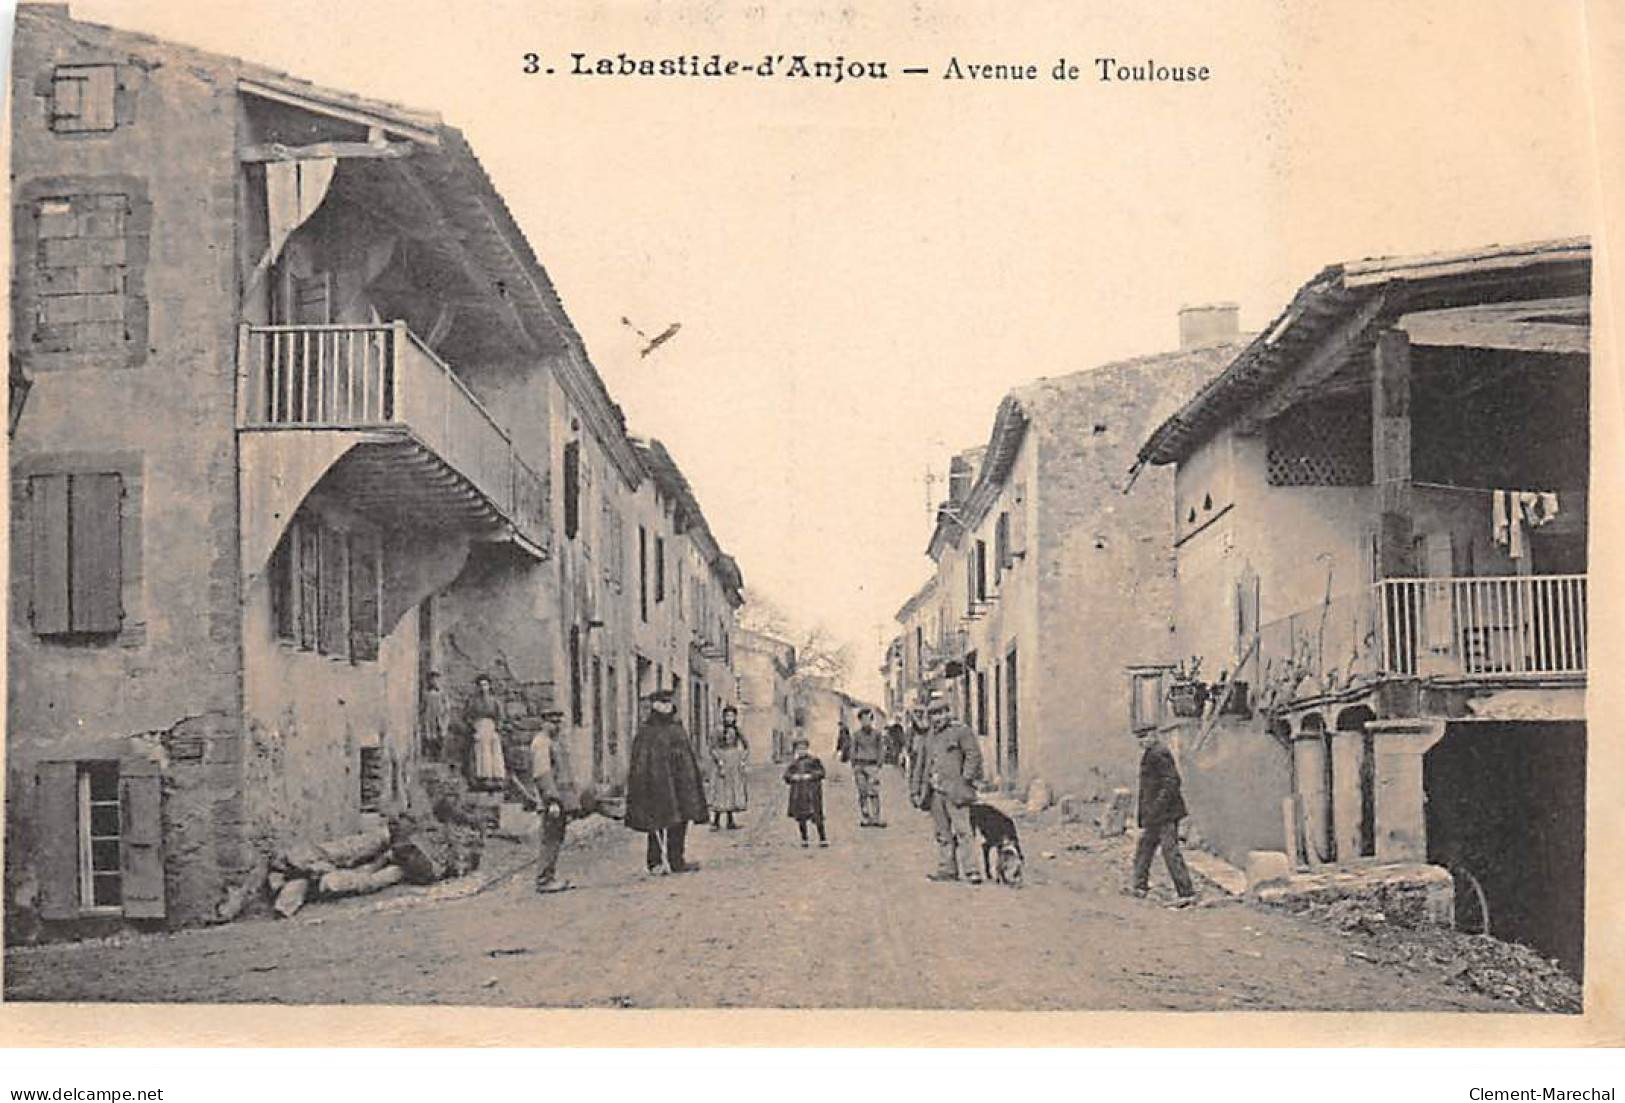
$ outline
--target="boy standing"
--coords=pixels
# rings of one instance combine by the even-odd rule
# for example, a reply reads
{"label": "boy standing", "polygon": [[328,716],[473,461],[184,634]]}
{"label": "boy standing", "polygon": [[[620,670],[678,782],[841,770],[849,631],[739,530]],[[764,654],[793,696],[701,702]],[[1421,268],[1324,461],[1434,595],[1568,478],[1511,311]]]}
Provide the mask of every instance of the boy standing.
{"label": "boy standing", "polygon": [[540,803],[541,820],[538,865],[535,888],[538,893],[563,892],[573,887],[571,882],[556,877],[556,867],[565,837],[570,812],[581,811],[581,802],[570,773],[566,754],[559,737],[563,712],[549,711],[542,715],[543,725],[530,743],[531,774]]}
{"label": "boy standing", "polygon": [[784,781],[790,785],[788,816],[796,820],[803,848],[809,845],[807,826],[809,821],[816,825],[820,847],[827,846],[822,796],[822,785],[825,774],[824,766],[818,758],[810,754],[808,740],[799,737],[792,744],[793,758],[784,774]]}

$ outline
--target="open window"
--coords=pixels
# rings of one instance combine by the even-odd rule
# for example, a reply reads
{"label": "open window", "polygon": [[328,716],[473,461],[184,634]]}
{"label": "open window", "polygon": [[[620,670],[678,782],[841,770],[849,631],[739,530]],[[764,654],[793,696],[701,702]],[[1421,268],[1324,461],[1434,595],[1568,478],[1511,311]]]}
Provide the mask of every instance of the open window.
{"label": "open window", "polygon": [[72,919],[90,915],[121,915],[132,918],[162,918],[166,912],[161,844],[161,780],[155,763],[131,759],[41,761],[36,770],[36,796],[41,845],[39,851],[40,915],[49,920]]}

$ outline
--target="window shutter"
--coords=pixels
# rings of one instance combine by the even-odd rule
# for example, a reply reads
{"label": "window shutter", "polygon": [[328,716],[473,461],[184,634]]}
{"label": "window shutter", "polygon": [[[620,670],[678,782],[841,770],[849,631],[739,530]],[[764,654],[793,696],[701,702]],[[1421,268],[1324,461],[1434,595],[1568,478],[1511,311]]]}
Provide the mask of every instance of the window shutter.
{"label": "window shutter", "polygon": [[577,535],[579,524],[580,469],[579,442],[570,442],[565,445],[563,459],[564,501],[564,516],[565,534],[567,538],[574,539]]}
{"label": "window shutter", "polygon": [[295,599],[293,565],[293,543],[296,533],[291,527],[278,544],[269,564],[269,581],[272,619],[276,636],[280,639],[293,641],[297,635],[294,612],[297,603]]}
{"label": "window shutter", "polygon": [[67,632],[69,628],[68,475],[42,475],[31,478],[29,482],[33,588],[31,613],[34,631],[41,635]]}
{"label": "window shutter", "polygon": [[1012,557],[1025,554],[1027,534],[1027,505],[1025,497],[1025,482],[1014,483],[1011,508],[1009,514],[1009,552]]}
{"label": "window shutter", "polygon": [[88,68],[85,72],[86,80],[83,95],[82,113],[83,127],[90,130],[112,130],[115,126],[116,67],[103,65]]}
{"label": "window shutter", "polygon": [[121,516],[122,478],[116,474],[83,474],[73,476],[71,486],[72,524],[72,544],[70,560],[72,630],[76,632],[103,633],[119,631],[122,621],[121,580]]}
{"label": "window shutter", "polygon": [[345,594],[347,575],[345,535],[331,528],[322,527],[319,531],[319,565],[320,619],[318,638],[318,651],[323,654],[342,655],[346,653],[345,625],[346,621]]}
{"label": "window shutter", "polygon": [[78,765],[71,761],[39,762],[36,775],[38,847],[39,906],[40,917],[47,919],[65,919],[76,917],[79,907],[78,836]]}
{"label": "window shutter", "polygon": [[124,915],[133,918],[161,918],[166,915],[162,850],[161,781],[155,764],[139,760],[120,762],[120,805],[121,825],[120,854]]}
{"label": "window shutter", "polygon": [[315,527],[305,522],[298,522],[295,529],[297,550],[299,647],[306,650],[315,650],[319,617],[319,533]]}
{"label": "window shutter", "polygon": [[378,659],[380,634],[379,591],[379,542],[376,537],[363,534],[352,534],[349,545],[349,578],[350,646],[352,661],[372,661]]}

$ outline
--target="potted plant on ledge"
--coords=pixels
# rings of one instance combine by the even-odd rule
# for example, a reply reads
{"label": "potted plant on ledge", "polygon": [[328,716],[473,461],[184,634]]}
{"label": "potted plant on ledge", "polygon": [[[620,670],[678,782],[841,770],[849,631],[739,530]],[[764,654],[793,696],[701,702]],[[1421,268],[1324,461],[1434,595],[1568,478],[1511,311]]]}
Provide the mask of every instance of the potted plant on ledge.
{"label": "potted plant on ledge", "polygon": [[1199,656],[1192,656],[1188,665],[1183,661],[1170,673],[1170,685],[1166,694],[1174,716],[1184,718],[1200,718],[1209,697],[1209,687],[1199,679],[1201,660]]}

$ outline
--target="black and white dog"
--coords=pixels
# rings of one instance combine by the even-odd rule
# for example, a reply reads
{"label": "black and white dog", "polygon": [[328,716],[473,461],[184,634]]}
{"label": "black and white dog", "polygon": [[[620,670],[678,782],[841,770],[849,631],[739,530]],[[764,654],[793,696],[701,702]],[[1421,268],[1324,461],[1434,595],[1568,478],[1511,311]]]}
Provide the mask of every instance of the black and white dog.
{"label": "black and white dog", "polygon": [[1010,817],[992,806],[982,803],[970,805],[969,813],[972,829],[980,840],[986,878],[1011,887],[1021,887],[1023,856],[1016,827]]}

